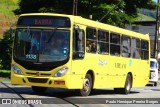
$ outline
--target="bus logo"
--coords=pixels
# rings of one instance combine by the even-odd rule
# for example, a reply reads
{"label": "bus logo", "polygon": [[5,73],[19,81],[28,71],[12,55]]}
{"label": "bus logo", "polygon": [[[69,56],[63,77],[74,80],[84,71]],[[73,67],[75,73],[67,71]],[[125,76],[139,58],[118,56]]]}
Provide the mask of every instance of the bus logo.
{"label": "bus logo", "polygon": [[40,76],[40,73],[38,72],[36,72],[36,76]]}
{"label": "bus logo", "polygon": [[102,66],[107,64],[107,61],[106,60],[102,61],[103,60],[98,60],[98,64]]}

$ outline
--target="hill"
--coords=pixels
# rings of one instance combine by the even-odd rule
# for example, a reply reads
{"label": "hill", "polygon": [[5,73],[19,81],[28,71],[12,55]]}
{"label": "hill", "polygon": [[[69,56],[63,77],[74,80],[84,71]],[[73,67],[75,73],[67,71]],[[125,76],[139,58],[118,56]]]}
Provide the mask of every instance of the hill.
{"label": "hill", "polygon": [[[146,16],[156,19],[156,8],[155,10],[143,9],[138,9],[138,13],[139,13]],[[152,20],[152,19],[151,18],[151,20]]]}
{"label": "hill", "polygon": [[135,20],[138,21],[156,21],[156,19],[152,17],[139,13],[138,16],[139,17]]}
{"label": "hill", "polygon": [[4,32],[10,28],[10,25],[15,23],[17,18],[14,14],[13,11],[14,10],[18,8],[18,4],[19,0],[0,0],[0,38],[2,38]]}

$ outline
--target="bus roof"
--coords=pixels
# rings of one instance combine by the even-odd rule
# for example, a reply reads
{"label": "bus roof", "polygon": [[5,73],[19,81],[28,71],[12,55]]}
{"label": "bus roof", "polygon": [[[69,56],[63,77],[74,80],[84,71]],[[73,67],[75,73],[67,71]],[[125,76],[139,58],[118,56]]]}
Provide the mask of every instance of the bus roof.
{"label": "bus roof", "polygon": [[75,23],[84,25],[97,28],[101,28],[100,29],[109,31],[122,34],[127,35],[129,35],[133,37],[142,38],[147,40],[151,39],[149,38],[149,34],[143,34],[129,30],[117,27],[112,25],[106,24],[96,21],[95,21],[81,17],[82,16],[77,16],[64,14],[48,13],[30,13],[26,14],[21,14],[20,17],[23,16],[44,16],[42,15],[47,16],[65,16],[70,18],[72,20],[70,21]]}
{"label": "bus roof", "polygon": [[73,17],[73,15],[62,14],[52,13],[28,13],[26,14],[22,14],[19,16],[44,16],[42,15],[47,16],[62,16]]}
{"label": "bus roof", "polygon": [[[89,19],[81,18],[83,17],[74,16],[75,18],[74,19],[75,23],[80,24],[86,25],[91,27],[100,28],[100,29],[109,31],[122,34],[125,35],[129,35],[136,38],[137,36],[137,38],[141,38],[149,40],[150,38],[149,39],[149,34],[144,34],[140,33],[125,29],[117,27],[112,25],[106,24],[96,21],[94,21]],[[82,21],[79,21],[80,20]]]}

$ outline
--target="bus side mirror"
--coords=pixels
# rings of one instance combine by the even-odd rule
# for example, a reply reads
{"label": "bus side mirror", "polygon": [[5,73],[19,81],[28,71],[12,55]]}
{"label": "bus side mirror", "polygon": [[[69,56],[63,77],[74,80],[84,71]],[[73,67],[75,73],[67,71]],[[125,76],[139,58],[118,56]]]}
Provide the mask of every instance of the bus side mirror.
{"label": "bus side mirror", "polygon": [[73,55],[73,59],[83,59],[84,57],[84,53],[82,52],[74,52]]}

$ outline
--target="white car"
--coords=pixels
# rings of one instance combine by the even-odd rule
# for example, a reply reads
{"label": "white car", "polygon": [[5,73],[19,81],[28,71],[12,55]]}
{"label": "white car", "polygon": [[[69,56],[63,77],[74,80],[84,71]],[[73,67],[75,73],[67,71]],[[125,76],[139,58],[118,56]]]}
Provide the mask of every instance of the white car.
{"label": "white car", "polygon": [[157,86],[158,82],[158,77],[159,79],[158,74],[158,70],[159,66],[157,60],[153,58],[151,58],[150,61],[150,78],[149,82],[152,83],[154,83],[154,86]]}

